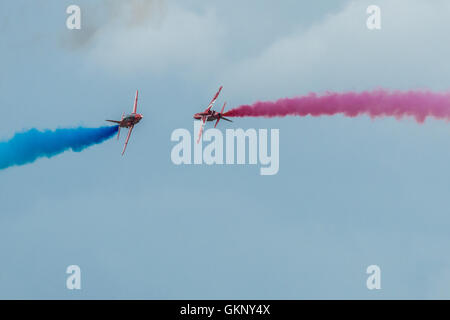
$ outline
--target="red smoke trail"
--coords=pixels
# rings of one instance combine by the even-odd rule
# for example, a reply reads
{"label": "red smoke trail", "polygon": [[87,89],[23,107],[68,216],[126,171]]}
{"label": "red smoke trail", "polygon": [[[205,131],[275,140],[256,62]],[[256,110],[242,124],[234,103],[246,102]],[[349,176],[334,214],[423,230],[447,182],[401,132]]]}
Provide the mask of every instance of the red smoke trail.
{"label": "red smoke trail", "polygon": [[327,92],[322,95],[311,93],[305,96],[290,98],[284,98],[276,101],[258,102],[251,105],[243,105],[230,110],[224,114],[224,116],[233,117],[266,117],[305,116],[309,115],[314,116],[342,114],[349,117],[355,117],[359,115],[368,115],[373,118],[379,117],[390,116],[398,118],[405,116],[413,116],[417,122],[422,123],[429,116],[440,119],[450,120],[450,92],[444,92],[440,93],[428,91],[392,91],[381,89],[361,92],[359,93],[351,92],[343,93]]}

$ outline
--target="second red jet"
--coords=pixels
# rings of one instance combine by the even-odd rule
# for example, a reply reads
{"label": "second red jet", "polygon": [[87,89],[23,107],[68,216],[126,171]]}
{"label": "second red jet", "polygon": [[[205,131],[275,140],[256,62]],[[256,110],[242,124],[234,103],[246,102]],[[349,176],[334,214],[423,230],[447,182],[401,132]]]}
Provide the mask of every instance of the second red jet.
{"label": "second red jet", "polygon": [[221,119],[231,122],[233,121],[229,119],[228,119],[223,116],[223,112],[225,108],[226,104],[226,101],[224,104],[222,108],[220,113],[213,110],[211,110],[221,91],[223,87],[224,86],[220,86],[219,90],[217,92],[206,109],[202,112],[194,114],[194,119],[201,120],[202,122],[202,126],[201,126],[197,142],[198,144],[200,140],[202,135],[202,134],[206,121],[212,121],[216,120],[214,127],[215,128]]}

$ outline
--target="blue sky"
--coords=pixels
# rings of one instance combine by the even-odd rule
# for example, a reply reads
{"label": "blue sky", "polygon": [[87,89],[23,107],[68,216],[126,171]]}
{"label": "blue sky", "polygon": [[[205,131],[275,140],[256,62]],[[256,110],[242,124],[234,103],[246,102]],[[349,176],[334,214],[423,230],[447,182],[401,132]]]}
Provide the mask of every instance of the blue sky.
{"label": "blue sky", "polygon": [[[329,90],[362,90],[374,88],[447,90],[450,82],[449,4],[445,1],[326,1],[155,1],[36,1],[1,1],[0,6],[0,106],[2,113],[1,140],[9,139],[16,131],[85,125],[94,127],[131,110],[136,88],[140,90],[139,110],[145,117],[134,132],[125,157],[120,156],[122,144],[112,140],[79,153],[69,152],[25,166],[0,171],[0,298],[116,299],[233,298],[301,299],[306,298],[450,298],[449,199],[450,127],[445,121],[428,120],[422,126],[411,120],[332,117],[268,119],[238,119],[233,123],[220,123],[221,128],[276,128],[280,130],[280,170],[276,176],[260,176],[258,166],[175,166],[170,159],[172,130],[184,127],[192,132],[192,114],[204,108],[219,85],[225,86],[217,104],[227,101],[230,107],[255,101]],[[66,9],[69,4],[78,4],[82,11],[82,29],[76,32],[65,29]],[[374,263],[381,267],[383,289],[370,291],[366,288],[366,267]],[[381,7],[382,30],[370,32],[366,27],[366,7],[372,3]],[[72,264],[81,266],[82,291],[65,289],[66,267]]]}

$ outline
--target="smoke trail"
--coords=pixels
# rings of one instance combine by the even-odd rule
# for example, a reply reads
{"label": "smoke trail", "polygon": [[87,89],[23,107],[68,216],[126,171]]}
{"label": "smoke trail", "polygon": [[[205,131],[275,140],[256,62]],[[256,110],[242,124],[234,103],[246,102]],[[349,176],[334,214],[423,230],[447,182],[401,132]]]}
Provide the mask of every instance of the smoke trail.
{"label": "smoke trail", "polygon": [[273,102],[257,102],[251,105],[243,105],[230,110],[224,114],[224,116],[235,117],[273,117],[296,116],[316,116],[342,114],[349,117],[354,117],[365,114],[373,118],[388,116],[392,116],[398,119],[404,116],[411,116],[415,118],[417,122],[423,123],[428,116],[440,119],[450,120],[450,92],[445,92],[439,93],[428,91],[392,91],[381,89],[371,91],[366,91],[358,93],[352,92],[342,93],[328,92],[322,95],[311,93],[305,96],[280,99]]}
{"label": "smoke trail", "polygon": [[40,131],[36,129],[32,129],[21,133],[17,133],[8,141],[0,142],[0,170],[16,165],[22,165],[33,162],[38,158],[45,157],[49,158],[68,150],[79,152],[92,145],[101,143],[114,135],[118,131],[118,126],[105,126],[98,128],[86,128],[82,127],[76,128],[65,128],[61,129]]}

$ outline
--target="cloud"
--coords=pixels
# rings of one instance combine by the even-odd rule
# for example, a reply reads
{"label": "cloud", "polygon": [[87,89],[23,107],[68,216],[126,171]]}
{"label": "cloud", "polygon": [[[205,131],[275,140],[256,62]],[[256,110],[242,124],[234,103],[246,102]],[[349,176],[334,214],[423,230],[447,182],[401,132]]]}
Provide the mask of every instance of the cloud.
{"label": "cloud", "polygon": [[450,81],[450,47],[446,38],[450,31],[448,16],[450,9],[450,3],[444,1],[432,2],[399,0],[395,1],[377,1],[381,9],[382,30],[368,30],[366,26],[366,7],[372,3],[362,1],[352,2],[339,12],[331,15],[306,29],[300,28],[288,35],[278,39],[257,55],[238,62],[221,77],[231,84],[230,91],[237,95],[255,98],[274,98],[279,96],[304,94],[308,91],[323,90],[363,89],[383,86],[402,89],[420,87],[430,87],[443,90]]}
{"label": "cloud", "polygon": [[126,10],[122,10],[122,7],[115,7],[111,14],[116,18],[109,20],[96,31],[92,38],[92,42],[86,54],[90,62],[102,66],[108,70],[112,69],[121,72],[133,72],[141,70],[156,72],[162,72],[170,70],[189,69],[204,69],[215,63],[220,55],[219,42],[222,32],[217,23],[217,19],[214,9],[199,13],[185,9],[175,3],[165,4],[160,3],[157,12],[155,4],[138,7],[125,5]]}
{"label": "cloud", "polygon": [[165,4],[165,0],[130,0],[126,1],[114,0],[108,0],[97,4],[89,3],[81,5],[82,21],[82,29],[68,33],[64,33],[63,46],[69,49],[85,49],[92,45],[95,45],[98,35],[102,33],[105,29],[110,28],[112,24],[123,29],[130,29],[144,25],[149,23],[158,24],[164,16]]}
{"label": "cloud", "polygon": [[[431,3],[415,0],[400,0],[396,1],[380,0],[377,4],[381,7],[382,30],[369,30],[366,26],[368,1],[352,1],[335,13],[324,16],[318,21],[306,28],[301,22],[290,30],[277,35],[272,41],[258,42],[259,51],[249,47],[248,42],[262,35],[253,35],[256,29],[263,35],[268,22],[256,14],[246,18],[245,23],[251,18],[252,32],[244,32],[245,37],[236,32],[236,25],[244,25],[242,20],[234,20],[224,14],[217,15],[217,6],[209,6],[200,10],[175,2],[165,3],[150,1],[140,1],[140,5],[131,5],[117,3],[108,9],[108,20],[95,30],[84,53],[89,61],[117,74],[140,72],[175,75],[193,83],[200,79],[206,79],[226,86],[228,95],[241,103],[251,102],[256,99],[271,99],[302,94],[312,91],[339,90],[359,90],[383,87],[399,89],[427,88],[445,90],[450,80],[450,45],[445,39],[450,30],[450,25],[447,21],[450,4],[444,0]],[[274,17],[272,21],[274,29],[280,17]]]}

